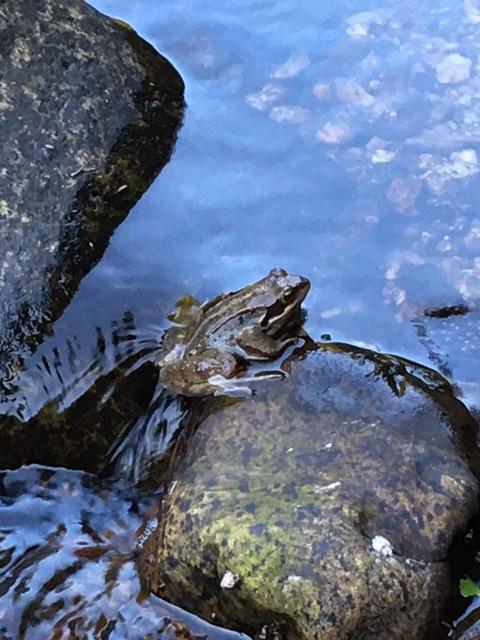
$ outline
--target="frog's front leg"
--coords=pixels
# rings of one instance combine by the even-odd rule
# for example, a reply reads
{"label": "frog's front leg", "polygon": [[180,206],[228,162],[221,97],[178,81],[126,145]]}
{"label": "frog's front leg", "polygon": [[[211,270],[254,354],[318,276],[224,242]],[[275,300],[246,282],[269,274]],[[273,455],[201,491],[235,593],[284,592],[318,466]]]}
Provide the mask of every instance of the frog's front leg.
{"label": "frog's front leg", "polygon": [[247,327],[238,337],[236,341],[238,345],[245,353],[249,359],[258,360],[274,360],[284,351],[287,346],[296,342],[297,336],[283,339],[274,338],[266,334],[259,325]]}

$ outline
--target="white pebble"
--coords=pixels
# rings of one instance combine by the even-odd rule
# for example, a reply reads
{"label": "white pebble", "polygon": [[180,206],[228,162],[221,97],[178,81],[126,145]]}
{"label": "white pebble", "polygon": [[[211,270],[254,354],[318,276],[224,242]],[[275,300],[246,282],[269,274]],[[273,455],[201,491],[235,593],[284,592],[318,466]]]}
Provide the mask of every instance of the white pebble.
{"label": "white pebble", "polygon": [[373,550],[381,555],[385,556],[385,557],[393,555],[393,549],[391,543],[384,537],[380,535],[376,535],[372,540],[371,546]]}
{"label": "white pebble", "polygon": [[239,581],[239,576],[231,571],[227,570],[224,575],[221,581],[220,585],[222,589],[231,589],[237,585]]}

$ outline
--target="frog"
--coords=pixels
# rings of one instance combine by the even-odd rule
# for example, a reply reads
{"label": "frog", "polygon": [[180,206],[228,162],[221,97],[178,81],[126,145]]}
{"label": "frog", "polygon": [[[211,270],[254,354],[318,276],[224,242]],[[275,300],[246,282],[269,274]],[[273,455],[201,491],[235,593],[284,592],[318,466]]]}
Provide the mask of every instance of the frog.
{"label": "frog", "polygon": [[285,269],[278,267],[271,270],[268,275],[253,283],[233,292],[221,294],[212,300],[201,305],[190,304],[188,312],[176,316],[182,323],[167,329],[155,361],[159,369],[159,382],[162,387],[185,396],[202,396],[221,393],[228,386],[228,382],[244,375],[250,363],[275,361],[287,348],[298,340],[302,321],[301,305],[310,289],[310,281],[303,276],[290,274]]}

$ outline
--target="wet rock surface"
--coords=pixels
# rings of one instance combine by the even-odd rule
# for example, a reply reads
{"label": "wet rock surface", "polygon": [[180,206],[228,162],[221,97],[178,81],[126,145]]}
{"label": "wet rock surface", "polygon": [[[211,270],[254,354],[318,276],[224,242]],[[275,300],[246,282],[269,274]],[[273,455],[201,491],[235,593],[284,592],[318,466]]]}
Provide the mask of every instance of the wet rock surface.
{"label": "wet rock surface", "polygon": [[0,7],[0,127],[2,132],[0,190],[0,365],[4,392],[13,392],[7,381],[18,368],[26,351],[34,347],[74,293],[81,279],[100,258],[112,232],[169,158],[181,118],[183,103],[183,82],[171,64],[126,26],[104,16],[82,1],[43,0],[20,2],[5,0]]}
{"label": "wet rock surface", "polygon": [[463,530],[476,509],[477,483],[466,460],[467,440],[475,434],[472,419],[441,376],[405,360],[333,344],[320,347],[289,363],[292,373],[286,381],[260,385],[251,400],[216,399],[188,444],[165,499],[159,529],[142,538],[142,571],[145,584],[161,595],[215,621],[254,634],[266,623],[281,622],[285,638],[326,639],[420,638],[435,621],[450,586],[447,553],[455,534]]}

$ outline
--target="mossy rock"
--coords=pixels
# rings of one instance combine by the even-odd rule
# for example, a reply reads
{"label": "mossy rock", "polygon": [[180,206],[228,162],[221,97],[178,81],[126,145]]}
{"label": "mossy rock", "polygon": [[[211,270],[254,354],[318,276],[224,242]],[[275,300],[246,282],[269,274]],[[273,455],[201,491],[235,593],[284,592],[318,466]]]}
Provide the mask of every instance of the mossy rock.
{"label": "mossy rock", "polygon": [[[159,529],[143,545],[143,559],[140,566],[146,587],[210,620],[253,634],[264,624],[281,620],[284,637],[293,640],[359,640],[420,638],[436,618],[450,586],[446,557],[454,536],[464,529],[477,507],[477,482],[469,466],[471,456],[467,449],[475,439],[474,425],[464,406],[454,397],[446,381],[410,362],[336,344],[310,350],[289,363],[287,380],[259,383],[256,394],[248,400],[214,400],[207,415],[191,436],[162,507]],[[232,588],[221,588],[221,580],[230,571],[238,578]]]}

